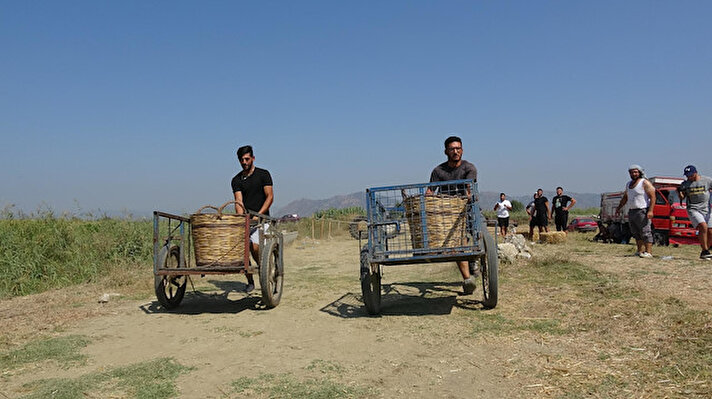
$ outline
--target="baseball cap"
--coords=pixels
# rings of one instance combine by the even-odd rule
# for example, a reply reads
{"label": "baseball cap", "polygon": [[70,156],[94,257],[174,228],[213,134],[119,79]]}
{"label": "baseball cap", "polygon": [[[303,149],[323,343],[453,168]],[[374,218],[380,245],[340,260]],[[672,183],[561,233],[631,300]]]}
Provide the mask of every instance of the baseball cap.
{"label": "baseball cap", "polygon": [[693,165],[689,165],[684,168],[684,176],[688,177],[696,173],[697,173],[696,167]]}

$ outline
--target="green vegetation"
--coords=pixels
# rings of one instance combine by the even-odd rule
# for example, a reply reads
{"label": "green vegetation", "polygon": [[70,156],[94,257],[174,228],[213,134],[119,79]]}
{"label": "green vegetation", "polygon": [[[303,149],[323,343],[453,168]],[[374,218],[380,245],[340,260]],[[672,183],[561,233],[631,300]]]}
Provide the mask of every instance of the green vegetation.
{"label": "green vegetation", "polygon": [[525,210],[524,206],[521,202],[516,200],[511,200],[512,208],[511,212],[521,212]]}
{"label": "green vegetation", "polygon": [[72,379],[66,378],[46,379],[32,382],[25,385],[24,388],[33,391],[22,398],[29,399],[52,398],[59,399],[70,399],[86,397],[125,397],[143,399],[156,399],[176,397],[178,393],[174,382],[180,374],[192,370],[179,364],[169,357],[110,370],[103,372],[93,373]]}
{"label": "green vegetation", "polygon": [[243,393],[254,392],[263,394],[267,394],[269,398],[275,399],[290,398],[313,399],[354,398],[361,398],[370,397],[374,394],[369,390],[362,387],[348,385],[336,381],[328,377],[299,379],[292,375],[288,374],[263,374],[254,378],[244,377],[240,378],[232,383],[233,390],[237,393]]}
{"label": "green vegetation", "polygon": [[149,270],[152,257],[152,224],[148,221],[103,218],[96,220],[83,220],[75,218],[57,218],[50,212],[37,219],[25,219],[9,218],[8,214],[4,214],[5,218],[0,220],[0,298],[35,293],[80,283],[95,281],[101,275],[107,275],[113,270],[132,268]]}
{"label": "green vegetation", "polygon": [[365,209],[361,207],[346,207],[348,208],[335,209],[337,208],[332,208],[325,210],[321,210],[314,213],[312,217],[316,219],[327,218],[343,220],[350,220],[353,216],[360,215],[366,215]]}
{"label": "green vegetation", "polygon": [[58,363],[63,369],[78,364],[84,364],[86,360],[86,356],[80,353],[80,350],[88,345],[90,341],[88,337],[77,335],[71,335],[64,337],[59,337],[39,340],[28,343],[22,347],[0,355],[0,369],[7,370],[16,368],[26,364],[34,363],[52,360]]}

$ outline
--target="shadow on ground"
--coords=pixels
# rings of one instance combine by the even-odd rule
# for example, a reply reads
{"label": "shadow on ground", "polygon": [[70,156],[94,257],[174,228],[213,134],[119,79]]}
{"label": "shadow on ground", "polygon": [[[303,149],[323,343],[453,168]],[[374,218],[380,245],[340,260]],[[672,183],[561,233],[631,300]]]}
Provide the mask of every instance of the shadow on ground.
{"label": "shadow on ground", "polygon": [[[261,302],[261,295],[257,289],[249,294],[244,292],[246,284],[242,282],[219,280],[210,280],[207,282],[211,284],[217,289],[214,291],[209,289],[208,292],[194,291],[189,283],[184,297],[181,303],[177,308],[170,310],[164,308],[157,300],[145,305],[141,305],[139,308],[148,314],[163,314],[167,313],[196,315],[208,313],[217,314],[236,314],[246,310],[265,310],[266,308]],[[227,297],[234,292],[244,297],[232,300]]]}
{"label": "shadow on ground", "polygon": [[[453,307],[476,310],[482,310],[481,302],[477,291],[471,296],[462,295],[460,283],[426,282],[411,282],[407,283],[382,284],[381,316],[395,316],[404,315],[411,316],[434,315],[446,315],[451,313]],[[368,314],[363,304],[361,294],[347,293],[319,310],[334,316],[344,318],[375,317]]]}

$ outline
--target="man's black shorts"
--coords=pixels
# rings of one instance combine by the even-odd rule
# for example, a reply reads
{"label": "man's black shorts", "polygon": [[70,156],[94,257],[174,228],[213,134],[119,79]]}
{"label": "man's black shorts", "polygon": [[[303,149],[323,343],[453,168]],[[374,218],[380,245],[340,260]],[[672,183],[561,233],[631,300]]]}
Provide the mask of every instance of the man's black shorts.
{"label": "man's black shorts", "polygon": [[543,227],[548,225],[548,219],[545,213],[541,215],[537,215],[534,219],[533,217],[534,226]]}
{"label": "man's black shorts", "polygon": [[499,218],[498,216],[497,220],[500,227],[508,227],[509,225],[509,217],[503,218]]}

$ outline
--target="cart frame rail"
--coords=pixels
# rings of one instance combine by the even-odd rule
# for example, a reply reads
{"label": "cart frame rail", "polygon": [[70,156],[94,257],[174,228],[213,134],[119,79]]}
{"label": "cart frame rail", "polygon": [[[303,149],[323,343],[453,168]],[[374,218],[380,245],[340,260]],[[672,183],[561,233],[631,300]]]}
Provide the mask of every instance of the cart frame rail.
{"label": "cart frame rail", "polygon": [[[250,229],[269,223],[270,227],[267,232],[260,228],[260,247],[264,248],[266,240],[276,239],[280,249],[283,248],[283,235],[277,228],[278,220],[269,216],[252,212],[244,214],[246,220],[251,217],[258,217],[250,222],[250,228],[245,229],[245,260],[243,265],[223,266],[199,266],[193,265],[191,225],[189,218],[160,211],[153,211],[153,245],[154,275],[159,276],[190,275],[216,275],[242,273],[256,273],[258,268],[250,263]],[[162,248],[171,246],[178,245],[180,253],[178,268],[165,268],[160,263],[159,255]]]}
{"label": "cart frame rail", "polygon": [[[396,265],[453,261],[474,261],[484,253],[481,243],[481,229],[486,225],[480,209],[477,183],[472,180],[455,180],[451,181],[376,187],[367,189],[367,210],[369,262],[384,265]],[[440,194],[453,194],[467,198],[466,211],[466,224],[467,238],[465,244],[439,247],[429,245],[429,227],[427,221],[428,211],[423,200],[421,202],[419,219],[423,240],[421,248],[415,248],[408,238],[408,233],[405,228],[408,224],[403,203],[406,197],[415,196],[425,197]]]}

